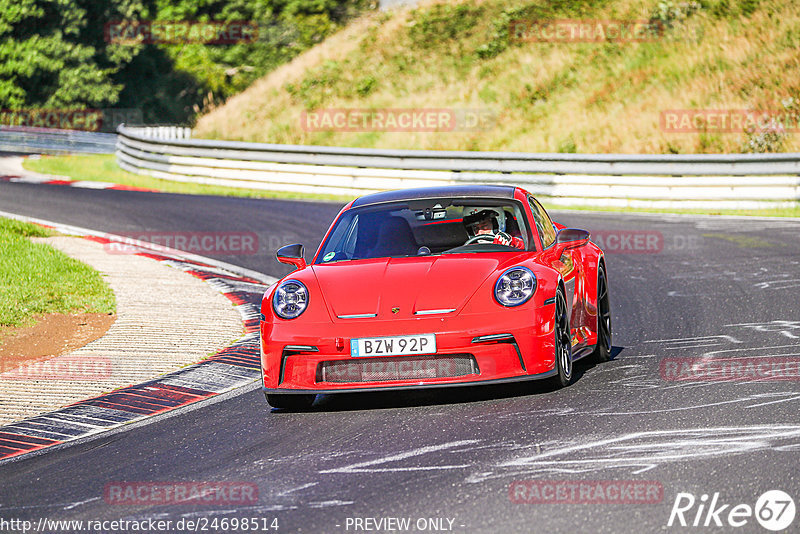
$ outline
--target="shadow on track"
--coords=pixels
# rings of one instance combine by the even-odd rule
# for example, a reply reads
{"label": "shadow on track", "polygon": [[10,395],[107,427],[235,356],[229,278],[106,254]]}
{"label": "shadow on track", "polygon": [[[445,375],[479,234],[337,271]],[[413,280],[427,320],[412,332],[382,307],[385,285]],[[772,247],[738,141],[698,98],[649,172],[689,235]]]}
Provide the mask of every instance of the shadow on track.
{"label": "shadow on track", "polygon": [[[563,389],[546,380],[535,380],[509,384],[416,389],[418,390],[334,394],[319,395],[312,408],[305,410],[272,409],[273,414],[313,412],[340,412],[371,409],[396,409],[490,401],[532,395],[551,394]],[[599,365],[588,357],[575,363],[573,385],[589,370]],[[615,359],[625,348],[614,345],[611,352],[611,360]]]}

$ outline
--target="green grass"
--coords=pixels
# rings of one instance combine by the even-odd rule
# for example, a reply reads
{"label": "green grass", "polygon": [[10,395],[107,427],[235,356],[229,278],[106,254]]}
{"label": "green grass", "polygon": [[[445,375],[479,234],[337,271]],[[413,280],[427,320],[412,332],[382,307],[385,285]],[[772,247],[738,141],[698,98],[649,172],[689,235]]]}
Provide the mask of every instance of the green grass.
{"label": "green grass", "polygon": [[[63,176],[78,180],[103,181],[173,193],[262,198],[276,198],[346,202],[352,200],[354,196],[340,195],[321,195],[245,189],[168,181],[127,172],[119,168],[113,155],[77,155],[69,156],[43,157],[39,159],[28,158],[24,162],[24,167],[32,171]],[[614,212],[675,213],[714,215],[730,215],[776,217],[800,217],[800,204],[792,208],[759,209],[755,210],[673,209],[573,206],[558,205],[548,202],[548,197],[539,197],[548,211],[571,210]]]}
{"label": "green grass", "polygon": [[115,155],[70,155],[24,159],[23,167],[29,170],[45,174],[62,176],[76,180],[109,182],[117,184],[171,193],[258,198],[277,198],[345,202],[353,199],[349,196],[343,196],[319,194],[309,194],[229,187],[171,181],[128,172],[117,166]]}
{"label": "green grass", "polygon": [[537,197],[548,211],[574,211],[610,212],[619,213],[646,213],[679,214],[734,216],[767,217],[795,217],[800,218],[800,203],[791,208],[753,209],[672,209],[592,206],[575,206],[555,204],[548,201],[548,197]]}
{"label": "green grass", "polygon": [[27,237],[46,237],[53,233],[39,226],[0,217],[0,326],[26,326],[32,324],[37,315],[56,313],[113,313],[115,309],[115,296],[97,271],[84,264],[45,244],[31,242]]}
{"label": "green grass", "polygon": [[[668,0],[423,0],[412,8],[368,15],[252,84],[248,89],[198,119],[193,135],[200,138],[310,145],[326,145],[367,148],[602,153],[681,153],[800,152],[800,136],[795,132],[774,132],[762,127],[735,131],[671,131],[661,125],[661,111],[718,109],[779,111],[791,125],[800,113],[800,78],[796,74],[799,57],[800,13],[794,0],[703,0],[696,2]],[[434,132],[371,131],[369,135],[345,128],[315,129],[302,120],[304,112],[327,109],[386,109],[482,110],[494,118],[477,127]],[[561,19],[649,21],[665,30],[648,42],[539,42],[522,40],[511,24]]]}

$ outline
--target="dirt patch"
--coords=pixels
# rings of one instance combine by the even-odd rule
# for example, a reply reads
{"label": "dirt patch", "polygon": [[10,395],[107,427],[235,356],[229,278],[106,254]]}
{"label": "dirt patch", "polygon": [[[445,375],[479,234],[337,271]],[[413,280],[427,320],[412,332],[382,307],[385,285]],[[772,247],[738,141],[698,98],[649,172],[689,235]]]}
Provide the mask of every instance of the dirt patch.
{"label": "dirt patch", "polygon": [[36,318],[37,323],[29,327],[0,327],[0,372],[14,369],[27,362],[58,356],[81,347],[94,340],[102,337],[114,322],[116,318],[115,314],[90,313],[78,314],[60,314],[56,313]]}

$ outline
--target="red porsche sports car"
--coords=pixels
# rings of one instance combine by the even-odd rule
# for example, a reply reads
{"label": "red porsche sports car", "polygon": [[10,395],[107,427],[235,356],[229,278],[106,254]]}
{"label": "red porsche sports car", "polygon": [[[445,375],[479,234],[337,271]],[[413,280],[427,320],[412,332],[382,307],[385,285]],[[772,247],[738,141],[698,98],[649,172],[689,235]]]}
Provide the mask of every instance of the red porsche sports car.
{"label": "red porsche sports car", "polygon": [[539,202],[525,190],[513,186],[462,185],[381,192],[360,197],[341,209],[310,264],[305,263],[302,244],[287,245],[277,252],[278,260],[297,268],[266,291],[261,304],[261,360],[264,390],[269,404],[277,408],[309,408],[317,394],[414,388],[492,384],[545,378],[566,387],[573,379],[573,362],[588,355],[605,362],[611,354],[611,331],[608,285],[603,251],[589,240],[589,232],[553,223]]}

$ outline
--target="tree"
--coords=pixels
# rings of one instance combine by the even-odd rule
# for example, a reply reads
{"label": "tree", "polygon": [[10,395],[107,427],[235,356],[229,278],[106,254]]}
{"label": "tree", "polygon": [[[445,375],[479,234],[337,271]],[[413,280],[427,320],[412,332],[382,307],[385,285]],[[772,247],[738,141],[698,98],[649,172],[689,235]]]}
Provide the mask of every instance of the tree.
{"label": "tree", "polygon": [[[186,123],[207,106],[217,104],[247,87],[253,81],[329,35],[365,8],[367,0],[0,0],[0,110],[42,109],[131,108],[139,110],[146,122]],[[103,31],[112,23],[138,23],[144,21],[186,21],[249,22],[258,26],[257,39],[221,45],[202,43],[116,42]]]}
{"label": "tree", "polygon": [[0,108],[7,109],[42,108],[59,109],[95,108],[116,105],[122,86],[114,81],[114,75],[139,52],[140,47],[109,45],[103,42],[103,21],[113,17],[133,16],[144,8],[139,0],[0,0]]}

